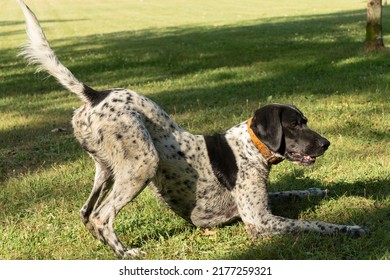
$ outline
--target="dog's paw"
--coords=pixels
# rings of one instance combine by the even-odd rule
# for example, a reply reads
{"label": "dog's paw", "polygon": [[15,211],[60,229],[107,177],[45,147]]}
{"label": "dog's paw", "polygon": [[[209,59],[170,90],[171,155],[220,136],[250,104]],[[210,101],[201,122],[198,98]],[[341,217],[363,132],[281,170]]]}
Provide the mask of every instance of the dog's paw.
{"label": "dog's paw", "polygon": [[328,190],[327,189],[323,190],[325,189],[315,188],[311,188],[307,189],[307,190],[309,194],[309,196],[325,197],[328,194]]}
{"label": "dog's paw", "polygon": [[131,249],[127,249],[124,251],[123,258],[126,259],[131,259],[144,257],[146,254],[146,252],[142,251],[138,248],[133,248]]}
{"label": "dog's paw", "polygon": [[347,227],[347,229],[346,233],[353,238],[357,238],[365,236],[370,234],[370,232],[369,228],[365,227],[357,226],[349,226],[351,227]]}

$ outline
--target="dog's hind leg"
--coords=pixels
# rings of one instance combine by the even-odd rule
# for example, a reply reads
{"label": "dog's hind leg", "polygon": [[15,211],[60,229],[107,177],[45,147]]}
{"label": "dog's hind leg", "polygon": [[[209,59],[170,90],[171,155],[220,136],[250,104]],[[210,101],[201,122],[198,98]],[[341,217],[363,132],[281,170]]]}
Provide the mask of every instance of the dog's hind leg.
{"label": "dog's hind leg", "polygon": [[94,226],[98,239],[109,245],[118,257],[136,257],[140,252],[136,249],[127,250],[119,240],[114,230],[113,224],[117,215],[122,208],[131,201],[143,190],[154,175],[157,168],[157,161],[151,162],[143,168],[138,170],[141,174],[141,175],[131,172],[131,162],[128,162],[127,169],[123,169],[119,172],[115,174],[115,181],[112,190],[104,201],[97,209],[93,210],[90,219]]}
{"label": "dog's hind leg", "polygon": [[97,238],[94,228],[90,225],[89,219],[91,212],[99,206],[111,187],[109,180],[112,175],[110,168],[100,162],[99,160],[95,159],[95,176],[93,188],[90,195],[85,203],[81,209],[79,213],[82,220],[85,225],[90,232]]}
{"label": "dog's hind leg", "polygon": [[89,220],[98,239],[110,246],[118,257],[132,258],[140,254],[139,249],[126,249],[124,245],[119,240],[114,230],[114,221],[120,210],[140,193],[154,176],[157,170],[159,158],[151,138],[147,130],[140,124],[137,125],[133,123],[132,131],[126,135],[126,131],[122,131],[120,140],[110,141],[112,147],[111,151],[115,151],[114,162],[111,164],[114,184],[111,191],[99,206],[95,207],[92,211]]}

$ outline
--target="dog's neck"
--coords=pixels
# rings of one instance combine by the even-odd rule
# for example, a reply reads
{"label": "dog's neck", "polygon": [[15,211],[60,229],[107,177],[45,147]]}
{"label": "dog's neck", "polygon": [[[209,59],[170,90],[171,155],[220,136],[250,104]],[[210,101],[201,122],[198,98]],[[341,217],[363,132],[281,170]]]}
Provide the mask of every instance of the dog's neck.
{"label": "dog's neck", "polygon": [[280,155],[269,150],[269,149],[255,134],[250,126],[253,118],[249,118],[247,122],[247,126],[248,132],[253,143],[257,149],[270,165],[275,165],[283,161],[285,157],[280,156]]}

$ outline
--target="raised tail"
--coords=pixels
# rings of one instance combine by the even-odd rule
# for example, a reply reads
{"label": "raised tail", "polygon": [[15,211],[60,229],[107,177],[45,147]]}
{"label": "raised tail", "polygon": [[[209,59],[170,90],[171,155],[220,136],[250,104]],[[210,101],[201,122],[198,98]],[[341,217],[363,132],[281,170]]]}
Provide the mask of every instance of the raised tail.
{"label": "raised tail", "polygon": [[57,79],[59,83],[72,92],[75,93],[86,103],[91,102],[91,95],[96,95],[98,93],[85,85],[76,78],[58,59],[54,52],[51,48],[41,27],[35,15],[22,0],[17,0],[17,1],[21,8],[25,17],[26,25],[26,30],[28,37],[28,41],[24,46],[20,55],[24,56],[29,62],[29,63],[38,65],[37,71],[44,70]]}

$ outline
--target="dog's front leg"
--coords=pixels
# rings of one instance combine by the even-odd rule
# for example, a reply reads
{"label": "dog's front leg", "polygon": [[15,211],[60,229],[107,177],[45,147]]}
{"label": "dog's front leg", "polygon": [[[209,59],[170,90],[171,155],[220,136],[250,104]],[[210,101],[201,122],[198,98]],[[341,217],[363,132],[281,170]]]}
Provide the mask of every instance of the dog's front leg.
{"label": "dog's front leg", "polygon": [[317,197],[321,198],[325,197],[328,193],[328,190],[324,190],[319,188],[308,188],[310,189],[302,190],[281,191],[277,192],[269,192],[268,194],[268,198],[272,200],[274,200],[286,198],[293,198],[304,199],[312,197]]}
{"label": "dog's front leg", "polygon": [[334,224],[317,221],[304,221],[286,218],[274,215],[270,211],[268,205],[268,197],[266,184],[266,180],[260,176],[251,176],[239,184],[238,183],[234,192],[234,196],[236,200],[237,207],[241,218],[245,224],[247,232],[253,237],[265,235],[299,232],[308,232],[310,231],[325,234],[332,234],[341,233],[356,237],[360,236],[368,232],[368,228],[357,226],[351,226]]}
{"label": "dog's front leg", "polygon": [[235,198],[238,211],[240,216],[246,227],[248,234],[253,237],[256,237],[260,235],[264,235],[272,231],[272,224],[271,220],[275,220],[268,217],[272,215],[269,210],[268,202],[269,198],[266,183],[268,178],[263,178],[253,170],[245,174],[246,175],[236,186],[232,193]]}

